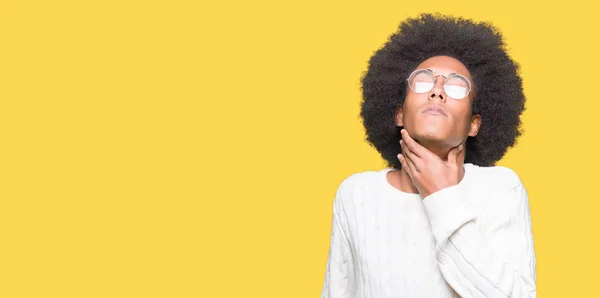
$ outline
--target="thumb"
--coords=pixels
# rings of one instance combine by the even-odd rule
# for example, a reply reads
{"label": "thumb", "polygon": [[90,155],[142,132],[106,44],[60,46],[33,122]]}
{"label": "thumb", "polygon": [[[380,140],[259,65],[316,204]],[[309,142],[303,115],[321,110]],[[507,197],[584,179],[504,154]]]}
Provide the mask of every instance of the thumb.
{"label": "thumb", "polygon": [[458,146],[450,150],[448,154],[448,158],[447,159],[449,164],[456,164],[459,155],[464,148],[463,144],[462,143]]}

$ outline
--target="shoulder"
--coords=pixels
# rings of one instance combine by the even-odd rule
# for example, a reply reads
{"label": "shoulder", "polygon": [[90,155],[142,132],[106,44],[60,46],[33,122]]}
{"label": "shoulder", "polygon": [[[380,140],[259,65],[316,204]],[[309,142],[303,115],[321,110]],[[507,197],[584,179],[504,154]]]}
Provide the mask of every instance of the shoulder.
{"label": "shoulder", "polygon": [[522,182],[520,178],[516,172],[512,169],[507,167],[502,166],[482,167],[470,164],[469,165],[469,169],[471,172],[470,178],[474,184],[492,186],[489,188],[497,190],[506,189],[511,189],[517,187],[523,187]]}
{"label": "shoulder", "polygon": [[353,217],[357,209],[362,210],[365,203],[368,202],[372,202],[372,199],[376,194],[380,185],[380,178],[385,176],[385,170],[380,171],[367,171],[355,173],[348,176],[342,180],[337,189],[337,192],[333,204],[334,212],[345,218]]}
{"label": "shoulder", "polygon": [[340,184],[338,188],[338,193],[343,193],[341,194],[352,192],[357,189],[361,189],[367,187],[372,187],[378,182],[378,178],[383,175],[382,171],[368,171],[358,172],[350,175],[345,178]]}
{"label": "shoulder", "polygon": [[354,203],[357,199],[361,199],[367,196],[372,196],[377,192],[381,185],[381,180],[387,171],[385,169],[378,171],[365,171],[352,174],[343,179],[343,181],[339,184],[336,195],[336,202],[349,204]]}
{"label": "shoulder", "polygon": [[510,213],[515,210],[520,210],[524,206],[528,204],[528,197],[527,192],[518,174],[511,168],[501,166],[483,167],[473,166],[470,180],[472,183],[471,188],[475,196],[473,202],[486,207],[488,212],[495,213],[502,213],[501,210],[511,210]]}

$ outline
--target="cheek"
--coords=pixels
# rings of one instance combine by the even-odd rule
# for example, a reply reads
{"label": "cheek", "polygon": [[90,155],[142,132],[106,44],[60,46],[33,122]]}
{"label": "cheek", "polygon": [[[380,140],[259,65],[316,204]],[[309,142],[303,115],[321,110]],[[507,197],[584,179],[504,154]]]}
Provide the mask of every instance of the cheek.
{"label": "cheek", "polygon": [[403,124],[406,129],[408,129],[414,125],[416,110],[415,108],[409,105],[404,105],[403,110]]}
{"label": "cheek", "polygon": [[451,114],[452,114],[453,130],[457,133],[462,134],[468,132],[470,129],[471,117],[471,113],[470,109],[467,109],[463,108],[461,109],[452,111]]}
{"label": "cheek", "polygon": [[471,110],[470,101],[468,100],[463,100],[459,101],[455,100],[451,100],[447,102],[446,107],[448,110],[454,117],[457,120],[469,119],[471,115]]}
{"label": "cheek", "polygon": [[403,110],[405,115],[413,115],[418,109],[418,104],[419,100],[418,96],[417,96],[410,94],[406,96],[406,97],[403,104]]}

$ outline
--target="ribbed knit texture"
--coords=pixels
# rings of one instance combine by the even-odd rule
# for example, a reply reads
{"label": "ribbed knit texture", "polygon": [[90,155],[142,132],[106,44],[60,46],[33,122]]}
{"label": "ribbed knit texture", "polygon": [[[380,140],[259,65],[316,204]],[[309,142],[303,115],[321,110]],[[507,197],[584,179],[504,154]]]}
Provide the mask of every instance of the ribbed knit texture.
{"label": "ribbed knit texture", "polygon": [[458,185],[443,189],[423,199],[417,194],[404,193],[389,184],[385,175],[390,169],[357,173],[344,180],[339,187],[333,205],[333,217],[330,248],[321,298],[355,297],[360,298],[405,297],[536,297],[536,263],[531,230],[531,221],[527,194],[518,176],[510,169],[503,167],[480,167],[465,163],[465,176]]}

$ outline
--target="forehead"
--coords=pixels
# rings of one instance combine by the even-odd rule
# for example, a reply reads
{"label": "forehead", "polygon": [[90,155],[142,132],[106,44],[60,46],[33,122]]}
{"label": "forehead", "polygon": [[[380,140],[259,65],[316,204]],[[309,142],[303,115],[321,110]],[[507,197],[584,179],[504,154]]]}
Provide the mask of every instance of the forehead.
{"label": "forehead", "polygon": [[458,60],[452,57],[446,56],[434,56],[424,61],[416,67],[419,69],[429,69],[433,71],[437,75],[442,75],[446,76],[451,73],[455,73],[460,74],[470,79],[471,79],[470,73],[464,64],[463,64]]}

